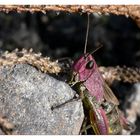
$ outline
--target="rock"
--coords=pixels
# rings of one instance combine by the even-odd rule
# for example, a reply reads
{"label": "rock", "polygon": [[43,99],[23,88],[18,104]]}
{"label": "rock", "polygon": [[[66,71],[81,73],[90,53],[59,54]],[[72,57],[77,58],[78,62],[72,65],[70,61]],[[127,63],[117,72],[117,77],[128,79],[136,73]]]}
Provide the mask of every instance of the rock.
{"label": "rock", "polygon": [[82,103],[80,99],[74,98],[76,93],[69,87],[69,85],[61,81],[59,81],[52,77],[46,74],[39,71],[33,67],[27,64],[18,64],[11,67],[6,66],[0,68],[0,113],[4,115],[8,118],[9,122],[12,122],[15,126],[14,130],[14,134],[30,135],[34,135],[36,134],[40,135],[44,134],[55,135],[62,135],[79,134],[80,129],[83,121],[84,116]]}

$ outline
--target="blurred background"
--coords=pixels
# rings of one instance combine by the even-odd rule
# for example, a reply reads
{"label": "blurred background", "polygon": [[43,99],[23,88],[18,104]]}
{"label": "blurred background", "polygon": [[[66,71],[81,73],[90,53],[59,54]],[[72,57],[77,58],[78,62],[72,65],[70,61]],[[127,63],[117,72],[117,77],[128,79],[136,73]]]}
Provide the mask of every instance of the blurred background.
{"label": "blurred background", "polygon": [[[11,12],[7,14],[0,11],[0,51],[1,53],[6,50],[11,51],[18,47],[20,51],[23,47],[27,49],[32,48],[36,52],[41,52],[43,56],[48,56],[54,59],[60,59],[66,57],[68,57],[73,60],[83,53],[87,26],[87,14],[76,14],[53,12],[47,12],[47,14],[39,13],[21,13]],[[126,18],[125,16],[107,15],[100,15],[96,14],[90,14],[90,24],[88,41],[87,48],[87,52],[90,52],[96,48],[101,44],[104,46],[94,54],[94,56],[99,66],[117,66],[138,67],[140,66],[140,30],[137,26],[135,22],[130,18]],[[140,134],[140,113],[138,113],[140,109],[140,84],[132,84],[120,82],[116,82],[111,86],[115,94],[119,98],[120,104],[120,109],[124,111],[127,116],[127,110],[131,110],[130,111],[132,115],[135,111],[137,115],[131,117],[135,117],[135,122],[137,126],[136,130],[132,134]],[[136,111],[132,107],[132,102],[136,102],[138,103]]]}

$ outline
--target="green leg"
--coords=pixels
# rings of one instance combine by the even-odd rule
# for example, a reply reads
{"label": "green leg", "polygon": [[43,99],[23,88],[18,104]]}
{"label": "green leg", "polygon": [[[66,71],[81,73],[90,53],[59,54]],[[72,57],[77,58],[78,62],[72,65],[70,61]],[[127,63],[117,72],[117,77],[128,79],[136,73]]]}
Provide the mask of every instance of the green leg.
{"label": "green leg", "polygon": [[87,130],[93,127],[91,125],[87,125],[87,118],[85,118],[83,122],[82,128],[80,132],[80,134],[84,134],[87,135]]}

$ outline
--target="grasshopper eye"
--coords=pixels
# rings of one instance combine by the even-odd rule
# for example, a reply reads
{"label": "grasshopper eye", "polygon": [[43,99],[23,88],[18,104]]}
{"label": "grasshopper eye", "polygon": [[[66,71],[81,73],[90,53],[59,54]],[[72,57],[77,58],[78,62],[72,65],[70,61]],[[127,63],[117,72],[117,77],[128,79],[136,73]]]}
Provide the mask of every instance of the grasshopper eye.
{"label": "grasshopper eye", "polygon": [[87,70],[88,69],[92,69],[94,65],[94,61],[92,60],[90,60],[86,65]]}

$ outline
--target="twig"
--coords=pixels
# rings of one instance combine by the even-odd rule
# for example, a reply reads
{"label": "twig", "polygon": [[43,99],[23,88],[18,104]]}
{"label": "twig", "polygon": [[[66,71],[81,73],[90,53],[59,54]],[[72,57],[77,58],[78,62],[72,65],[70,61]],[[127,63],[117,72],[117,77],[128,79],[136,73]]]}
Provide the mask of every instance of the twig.
{"label": "twig", "polygon": [[55,12],[61,11],[73,13],[73,12],[84,13],[97,13],[104,14],[109,13],[119,15],[124,15],[128,17],[130,16],[132,18],[137,22],[138,26],[140,26],[140,5],[0,5],[0,11],[6,12],[7,13],[11,11],[15,11],[20,13],[21,12],[27,12],[27,11],[32,13],[37,12],[41,12],[46,13],[48,11],[57,11]]}

